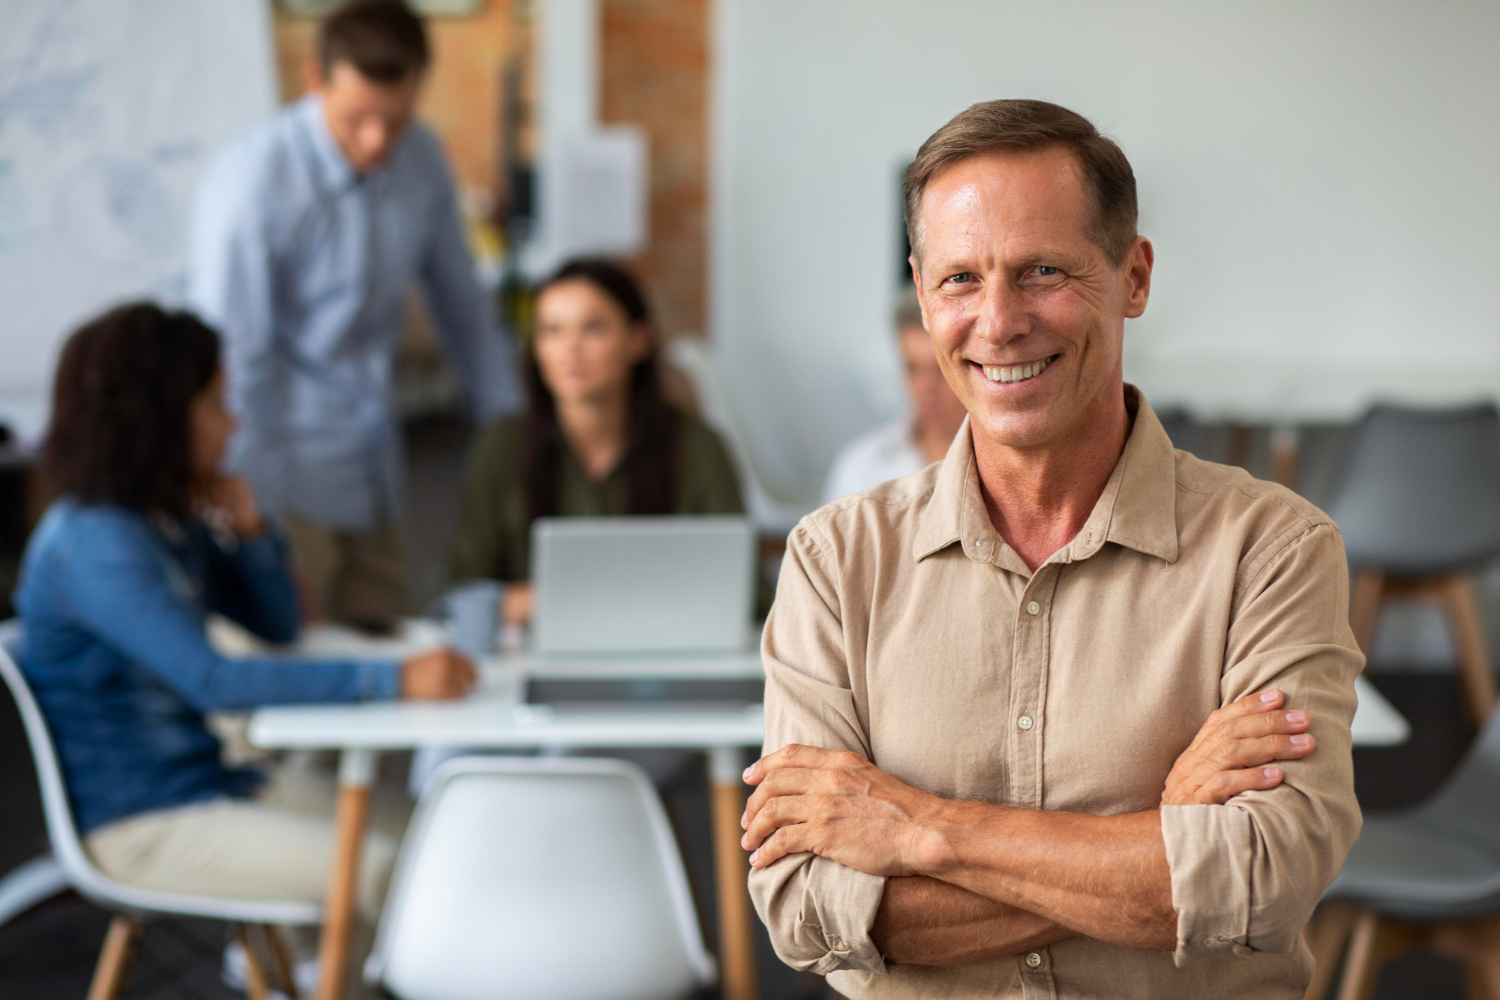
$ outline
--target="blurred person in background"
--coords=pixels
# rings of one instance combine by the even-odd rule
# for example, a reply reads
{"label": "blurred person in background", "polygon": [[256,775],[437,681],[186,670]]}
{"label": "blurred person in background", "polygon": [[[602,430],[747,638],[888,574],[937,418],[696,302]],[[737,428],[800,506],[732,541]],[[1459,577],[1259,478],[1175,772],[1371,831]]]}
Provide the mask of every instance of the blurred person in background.
{"label": "blurred person in background", "polygon": [[498,327],[491,304],[476,282],[447,165],[436,138],[413,118],[430,51],[422,22],[399,0],[356,0],[331,15],[320,28],[317,63],[307,68],[308,95],[234,140],[208,171],[197,194],[191,234],[189,302],[224,333],[232,406],[242,420],[230,464],[252,482],[263,505],[285,520],[307,599],[321,616],[377,629],[387,627],[406,607],[405,555],[398,523],[404,488],[401,433],[392,406],[392,368],[405,323],[408,288],[420,283],[445,348],[480,420],[489,421],[520,402],[513,343]]}
{"label": "blurred person in background", "polygon": [[495,579],[506,583],[505,620],[517,625],[530,618],[530,528],[536,517],[743,513],[743,505],[735,472],[719,437],[696,417],[670,405],[664,394],[646,299],[636,281],[620,267],[602,260],[580,260],[567,263],[538,290],[534,341],[525,361],[529,403],[523,415],[504,418],[490,426],[475,444],[469,460],[460,519],[451,547],[450,569],[453,579]]}
{"label": "blurred person in background", "polygon": [[[98,867],[124,884],[163,891],[224,897],[322,900],[333,850],[335,784],[300,770],[282,769],[272,776],[222,763],[220,743],[205,725],[206,713],[284,703],[342,703],[376,699],[460,697],[474,682],[473,666],[446,649],[406,660],[336,660],[277,655],[226,657],[209,645],[206,616],[221,613],[269,643],[291,643],[299,629],[299,610],[282,533],[261,513],[250,485],[219,470],[236,419],[224,408],[224,380],[217,334],[193,316],[140,303],[115,309],[74,332],[61,353],[44,456],[47,479],[59,492],[27,545],[15,600],[24,630],[17,659],[52,730],[78,831]],[[366,846],[362,906],[373,916],[394,858],[395,840],[373,832]]]}
{"label": "blurred person in background", "polygon": [[967,412],[944,378],[923,322],[920,303],[914,290],[906,291],[899,300],[894,316],[911,413],[844,445],[835,458],[823,489],[823,503],[911,474],[943,458]]}

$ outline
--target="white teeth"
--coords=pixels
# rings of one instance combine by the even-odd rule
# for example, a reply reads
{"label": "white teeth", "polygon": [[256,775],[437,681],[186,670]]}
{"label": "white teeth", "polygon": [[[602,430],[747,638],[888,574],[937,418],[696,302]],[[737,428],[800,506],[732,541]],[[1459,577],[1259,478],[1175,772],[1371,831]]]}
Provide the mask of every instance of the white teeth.
{"label": "white teeth", "polygon": [[1034,377],[1050,366],[1051,358],[1025,365],[1005,367],[997,366],[982,366],[985,377],[993,382],[1010,383],[1023,381]]}

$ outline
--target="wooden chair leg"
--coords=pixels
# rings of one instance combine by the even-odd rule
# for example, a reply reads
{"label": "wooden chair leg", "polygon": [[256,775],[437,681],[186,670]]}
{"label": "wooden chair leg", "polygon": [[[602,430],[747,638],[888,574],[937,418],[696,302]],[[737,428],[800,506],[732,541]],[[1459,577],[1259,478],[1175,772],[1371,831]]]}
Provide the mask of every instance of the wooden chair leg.
{"label": "wooden chair leg", "polygon": [[1323,1000],[1333,984],[1333,978],[1359,914],[1357,909],[1341,904],[1328,903],[1323,905],[1304,933],[1315,961],[1313,978],[1303,1000]]}
{"label": "wooden chair leg", "polygon": [[1363,911],[1358,916],[1355,923],[1338,1000],[1372,1000],[1380,969],[1389,959],[1412,949],[1415,945],[1408,928],[1383,918],[1372,911]]}
{"label": "wooden chair leg", "polygon": [[1483,726],[1493,710],[1496,698],[1496,687],[1489,649],[1479,609],[1474,579],[1471,574],[1457,574],[1444,580],[1443,596],[1449,610],[1459,652],[1458,678],[1465,709],[1476,726]]}
{"label": "wooden chair leg", "polygon": [[140,923],[132,917],[122,914],[114,917],[109,925],[86,1000],[115,1000],[123,986],[140,930]]}
{"label": "wooden chair leg", "polygon": [[1465,971],[1466,993],[1469,1000],[1500,1000],[1500,964],[1491,958],[1467,958],[1463,963]]}
{"label": "wooden chair leg", "polygon": [[294,973],[294,967],[285,944],[280,935],[279,929],[270,925],[260,925],[268,946],[272,966],[281,984],[282,991],[292,1000],[300,1000]]}
{"label": "wooden chair leg", "polygon": [[246,993],[248,1000],[269,1000],[269,986],[259,957],[246,925],[240,925],[238,929],[238,937],[246,955]]}
{"label": "wooden chair leg", "polygon": [[1386,578],[1382,570],[1367,568],[1359,571],[1355,578],[1351,595],[1350,622],[1356,641],[1368,660],[1373,654],[1373,644],[1381,606],[1384,597]]}

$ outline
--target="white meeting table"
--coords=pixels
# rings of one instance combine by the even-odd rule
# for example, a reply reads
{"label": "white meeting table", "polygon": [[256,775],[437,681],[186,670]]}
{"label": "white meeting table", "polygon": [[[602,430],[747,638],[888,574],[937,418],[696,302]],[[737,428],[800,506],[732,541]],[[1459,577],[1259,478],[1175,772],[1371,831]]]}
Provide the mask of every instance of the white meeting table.
{"label": "white meeting table", "polygon": [[[547,748],[674,748],[698,750],[708,756],[719,924],[719,956],[725,1000],[756,1000],[752,913],[746,887],[747,861],[739,843],[745,790],[742,780],[743,747],[760,747],[763,739],[763,706],[727,707],[713,703],[631,702],[546,705],[518,704],[517,680],[744,680],[764,677],[758,655],[556,659],[512,651],[484,661],[478,691],[459,702],[384,702],[331,706],[290,706],[260,709],[251,715],[249,742],[266,749],[333,749],[340,750],[336,853],[331,869],[320,954],[323,967],[316,1000],[339,1000],[346,982],[360,853],[379,753],[439,744],[492,749]],[[312,626],[298,646],[299,653],[330,656],[369,655],[408,656],[442,642],[442,630],[429,622],[407,622],[396,638],[371,640],[336,626]],[[1359,702],[1350,733],[1355,746],[1398,746],[1409,737],[1409,722],[1362,676],[1355,681]]]}
{"label": "white meeting table", "polygon": [[[481,683],[476,693],[458,702],[381,702],[335,706],[291,706],[261,709],[252,714],[248,734],[251,744],[268,749],[336,749],[340,751],[334,863],[331,867],[320,953],[322,973],[316,994],[317,1000],[339,1000],[347,977],[360,853],[379,753],[439,744],[488,749],[553,748],[675,748],[701,751],[708,756],[718,912],[720,970],[725,1000],[755,1000],[757,994],[752,916],[746,881],[749,863],[739,841],[746,789],[742,779],[745,746],[759,749],[765,731],[761,704],[728,707],[711,702],[635,702],[532,705],[516,703],[518,670],[525,670],[524,679],[619,680],[736,680],[762,677],[758,655],[640,659],[607,659],[558,662],[512,654],[488,659],[481,667]],[[354,643],[336,630],[315,630],[299,648],[317,655],[392,654],[401,639]]]}

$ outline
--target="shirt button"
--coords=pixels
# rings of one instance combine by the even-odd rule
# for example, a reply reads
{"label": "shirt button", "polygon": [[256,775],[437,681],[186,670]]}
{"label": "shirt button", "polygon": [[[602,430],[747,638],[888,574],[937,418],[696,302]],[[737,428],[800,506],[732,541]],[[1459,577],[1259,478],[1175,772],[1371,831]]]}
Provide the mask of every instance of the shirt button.
{"label": "shirt button", "polygon": [[1017,722],[1019,728],[1023,730],[1029,730],[1034,726],[1034,721],[1030,715],[1022,715]]}
{"label": "shirt button", "polygon": [[1042,956],[1037,952],[1033,951],[1027,955],[1025,961],[1029,967],[1034,969],[1040,966],[1042,962]]}
{"label": "shirt button", "polygon": [[1028,615],[1035,616],[1039,614],[1041,609],[1039,603],[1033,600],[1027,604],[1026,608]]}

